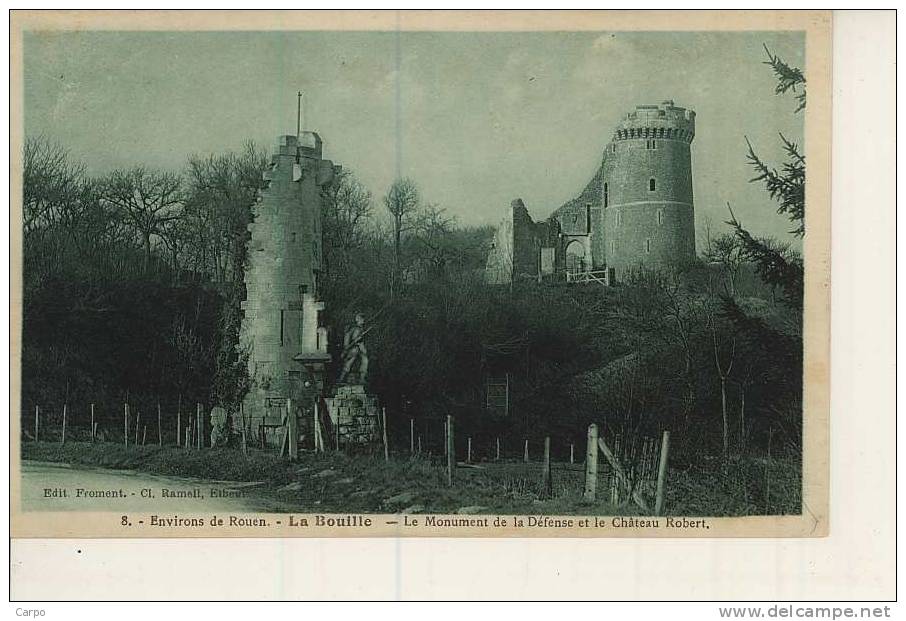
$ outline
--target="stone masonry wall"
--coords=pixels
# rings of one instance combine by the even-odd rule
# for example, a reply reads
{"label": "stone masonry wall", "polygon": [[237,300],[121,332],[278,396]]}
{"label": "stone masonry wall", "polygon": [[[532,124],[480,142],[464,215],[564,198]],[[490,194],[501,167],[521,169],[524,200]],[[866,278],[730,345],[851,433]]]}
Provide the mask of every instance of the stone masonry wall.
{"label": "stone masonry wall", "polygon": [[675,267],[693,259],[695,253],[692,175],[690,146],[694,136],[694,112],[675,107],[671,100],[656,106],[640,106],[626,117],[616,130],[613,140],[605,151],[602,196],[606,202],[604,222],[605,236],[605,261],[608,268],[614,268],[618,276],[635,266],[662,268]]}
{"label": "stone masonry wall", "polygon": [[256,425],[265,416],[272,422],[279,422],[288,397],[302,410],[312,405],[323,378],[312,377],[295,357],[305,353],[327,355],[326,334],[318,329],[317,313],[324,307],[317,301],[317,275],[321,268],[321,187],[332,180],[334,165],[321,157],[321,138],[313,132],[306,132],[299,136],[282,136],[263,178],[268,182],[253,208],[253,222],[249,225],[248,264],[245,277],[246,299],[242,304],[243,314],[241,346],[249,350],[249,372],[253,384],[244,402],[245,414]]}

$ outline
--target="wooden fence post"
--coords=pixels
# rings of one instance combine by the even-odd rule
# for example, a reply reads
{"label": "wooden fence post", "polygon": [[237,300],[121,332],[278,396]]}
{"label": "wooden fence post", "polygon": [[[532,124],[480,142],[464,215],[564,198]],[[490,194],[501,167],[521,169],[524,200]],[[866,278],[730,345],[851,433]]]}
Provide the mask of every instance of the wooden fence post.
{"label": "wooden fence post", "polygon": [[471,437],[467,437],[467,463],[471,463],[472,459],[471,460],[472,446],[472,441]]}
{"label": "wooden fence post", "polygon": [[246,419],[244,413],[244,404],[240,401],[239,407],[240,419],[242,434],[242,446],[243,454],[247,455],[248,451],[247,440],[247,424]]}
{"label": "wooden fence post", "polygon": [[313,413],[313,435],[312,433],[314,452],[322,452],[324,449],[323,445],[322,432],[319,417],[319,409],[317,400],[315,401]]}
{"label": "wooden fence post", "polygon": [[455,458],[454,425],[454,419],[452,415],[447,415],[447,420],[445,428],[446,434],[447,472],[447,480],[448,486],[453,486],[454,482],[454,472],[456,463]]}
{"label": "wooden fence post", "polygon": [[664,498],[667,470],[669,446],[669,431],[665,430],[663,433],[658,472],[656,492],[655,515],[662,515],[664,507]]}
{"label": "wooden fence post", "polygon": [[500,439],[498,436],[496,439],[496,461],[500,460],[501,453],[500,446]]}
{"label": "wooden fence post", "polygon": [[185,450],[189,450],[190,446],[190,427],[188,424],[184,431],[184,440],[183,445],[185,449]]}
{"label": "wooden fence post", "polygon": [[292,408],[292,401],[288,397],[286,402],[287,412],[287,424],[286,428],[287,442],[287,452],[290,459],[295,460],[298,456],[298,439],[297,420],[294,412]]}
{"label": "wooden fence post", "polygon": [[389,450],[387,429],[387,425],[386,408],[382,406],[382,436],[384,451],[385,461],[389,461]]}
{"label": "wooden fence post", "polygon": [[586,502],[593,502],[596,500],[598,443],[598,430],[597,425],[593,423],[589,426],[587,434],[586,470],[585,477],[585,487],[583,497]]}
{"label": "wooden fence post", "polygon": [[422,452],[422,438],[420,434],[417,439],[417,453],[420,455]]}
{"label": "wooden fence post", "polygon": [[91,438],[91,442],[94,443],[96,434],[95,411],[95,403],[90,403],[91,425],[90,433]]}
{"label": "wooden fence post", "polygon": [[61,445],[65,445],[66,433],[67,414],[68,404],[64,403],[63,410],[62,428]]}
{"label": "wooden fence post", "polygon": [[140,411],[137,411],[136,416],[135,435],[135,439],[134,443],[137,447],[139,438],[139,432],[141,424],[140,415]]}
{"label": "wooden fence post", "polygon": [[34,425],[35,433],[34,431],[35,442],[39,442],[39,407],[37,404],[35,407],[35,418]]}
{"label": "wooden fence post", "polygon": [[544,443],[544,452],[542,468],[541,491],[542,497],[549,498],[552,494],[551,464],[550,461],[550,437],[546,435]]}
{"label": "wooden fence post", "polygon": [[178,409],[177,415],[176,434],[176,445],[178,448],[181,444],[182,427],[181,426],[181,409]]}
{"label": "wooden fence post", "polygon": [[410,418],[410,454],[415,454],[415,423],[414,418]]}
{"label": "wooden fence post", "polygon": [[147,426],[146,424],[143,428],[142,439],[142,446],[145,446],[146,442],[147,430]]}
{"label": "wooden fence post", "polygon": [[195,435],[196,445],[199,449],[203,448],[203,424],[202,405],[198,403],[196,404]]}
{"label": "wooden fence post", "polygon": [[158,420],[158,430],[159,446],[163,447],[162,446],[162,436],[161,413],[161,406],[159,402],[157,408]]}
{"label": "wooden fence post", "polygon": [[[598,438],[598,445],[611,467],[611,483],[612,495],[617,494],[617,499],[612,498],[612,502],[624,502],[630,498],[635,501],[640,508],[648,514],[651,510],[640,489],[627,475],[614,450],[611,450],[603,438]],[[625,489],[625,495],[622,493]]]}
{"label": "wooden fence post", "polygon": [[574,445],[572,442],[570,445],[570,465],[574,464]]}
{"label": "wooden fence post", "polygon": [[124,403],[124,445],[128,448],[129,424],[129,410],[128,403]]}
{"label": "wooden fence post", "polygon": [[529,463],[529,443],[528,439],[525,439],[524,446],[524,463]]}

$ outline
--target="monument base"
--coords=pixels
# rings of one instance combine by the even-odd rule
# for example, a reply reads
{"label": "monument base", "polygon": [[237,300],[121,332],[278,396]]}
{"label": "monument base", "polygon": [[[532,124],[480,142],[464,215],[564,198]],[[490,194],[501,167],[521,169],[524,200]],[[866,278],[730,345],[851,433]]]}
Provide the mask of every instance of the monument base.
{"label": "monument base", "polygon": [[340,446],[349,445],[363,445],[381,442],[380,415],[380,409],[377,398],[366,393],[364,385],[358,384],[345,384],[337,387],[333,397],[324,399],[332,425],[339,440]]}

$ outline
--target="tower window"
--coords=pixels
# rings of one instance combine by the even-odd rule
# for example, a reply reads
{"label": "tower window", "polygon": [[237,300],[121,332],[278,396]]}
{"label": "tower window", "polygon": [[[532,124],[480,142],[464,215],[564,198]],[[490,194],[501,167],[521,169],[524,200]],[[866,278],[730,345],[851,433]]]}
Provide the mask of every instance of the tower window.
{"label": "tower window", "polygon": [[649,238],[645,240],[645,251],[646,253],[650,253],[651,249],[651,242],[650,238]]}
{"label": "tower window", "polygon": [[649,179],[649,191],[651,191],[652,192],[656,190],[656,181],[654,178],[650,178],[652,179]]}
{"label": "tower window", "polygon": [[616,242],[612,241],[610,243],[610,248],[611,254],[615,254],[615,243]]}
{"label": "tower window", "polygon": [[615,215],[615,226],[618,227],[621,225],[621,214],[620,210],[616,210]]}
{"label": "tower window", "polygon": [[603,186],[603,205],[605,208],[608,207],[608,184],[605,182]]}
{"label": "tower window", "polygon": [[285,345],[284,336],[285,312],[282,308],[280,311],[280,345],[283,346]]}
{"label": "tower window", "polygon": [[664,218],[663,211],[662,209],[658,209],[656,214],[657,222],[658,225],[662,225],[663,223]]}

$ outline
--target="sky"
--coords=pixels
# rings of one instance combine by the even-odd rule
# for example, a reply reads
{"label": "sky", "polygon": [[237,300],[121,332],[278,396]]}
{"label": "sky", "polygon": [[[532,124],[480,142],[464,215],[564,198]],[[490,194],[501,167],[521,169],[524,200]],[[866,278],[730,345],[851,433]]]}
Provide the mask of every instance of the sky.
{"label": "sky", "polygon": [[165,169],[181,169],[188,155],[238,150],[249,138],[270,149],[279,135],[296,133],[296,91],[305,92],[305,127],[322,135],[325,157],[353,172],[374,194],[377,208],[393,178],[406,175],[416,182],[424,199],[444,207],[462,224],[495,224],[515,197],[522,198],[534,218],[542,219],[581,191],[596,169],[617,122],[637,105],[669,100],[696,111],[696,136],[692,146],[696,223],[700,232],[708,219],[718,231],[727,217],[726,201],[749,230],[790,240],[790,225],[760,187],[749,183],[745,135],[764,159],[779,166],[783,161],[778,132],[801,144],[804,118],[792,96],[776,96],[763,45],[804,70],[804,33],[794,32],[553,32],[549,33],[315,32],[97,32],[32,32],[24,38],[24,103],[26,136],[43,134],[59,141],[94,174],[138,164]]}

